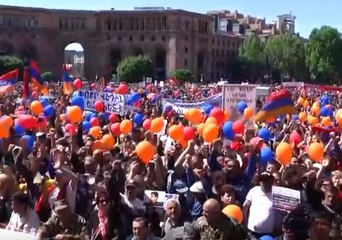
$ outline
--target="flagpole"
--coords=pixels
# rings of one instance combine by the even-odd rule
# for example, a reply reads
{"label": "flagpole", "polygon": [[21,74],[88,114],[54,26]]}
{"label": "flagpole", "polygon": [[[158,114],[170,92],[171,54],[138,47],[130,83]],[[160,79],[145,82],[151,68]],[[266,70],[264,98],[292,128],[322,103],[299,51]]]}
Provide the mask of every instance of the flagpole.
{"label": "flagpole", "polygon": [[[23,98],[28,98],[29,96],[29,80],[31,77],[31,75],[29,69],[29,61],[26,56],[24,56],[23,61],[23,66],[24,64],[22,75],[24,89],[23,94]],[[25,73],[27,74],[25,77]]]}

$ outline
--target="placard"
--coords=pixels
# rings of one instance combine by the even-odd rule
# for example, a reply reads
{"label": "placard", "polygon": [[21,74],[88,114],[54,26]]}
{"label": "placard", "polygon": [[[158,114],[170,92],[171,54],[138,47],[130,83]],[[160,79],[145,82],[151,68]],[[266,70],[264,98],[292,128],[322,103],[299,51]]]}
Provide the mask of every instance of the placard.
{"label": "placard", "polygon": [[98,100],[102,100],[104,103],[105,107],[105,111],[107,111],[122,115],[125,114],[125,97],[124,95],[105,92],[86,90],[81,90],[78,92],[78,96],[82,97],[84,99],[85,109],[86,110],[91,111],[95,111],[94,106],[95,102]]}
{"label": "placard", "polygon": [[251,85],[231,84],[227,84],[223,86],[223,97],[222,104],[224,109],[230,112],[235,108],[239,102],[243,101],[247,103],[248,107],[250,107],[254,109],[256,109],[256,91],[257,85]]}
{"label": "placard", "polygon": [[300,195],[300,191],[288,188],[275,186],[272,186],[272,196],[273,208],[276,209],[286,212],[292,211],[293,210],[297,207],[301,200]]}

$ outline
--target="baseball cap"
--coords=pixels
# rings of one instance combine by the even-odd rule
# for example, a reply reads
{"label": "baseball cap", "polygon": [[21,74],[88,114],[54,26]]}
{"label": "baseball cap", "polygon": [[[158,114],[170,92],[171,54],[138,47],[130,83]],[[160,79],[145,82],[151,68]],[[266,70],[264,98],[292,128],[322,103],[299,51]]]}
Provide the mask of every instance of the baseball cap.
{"label": "baseball cap", "polygon": [[184,182],[180,180],[176,180],[173,185],[173,187],[176,192],[180,194],[188,192],[189,188],[187,186]]}

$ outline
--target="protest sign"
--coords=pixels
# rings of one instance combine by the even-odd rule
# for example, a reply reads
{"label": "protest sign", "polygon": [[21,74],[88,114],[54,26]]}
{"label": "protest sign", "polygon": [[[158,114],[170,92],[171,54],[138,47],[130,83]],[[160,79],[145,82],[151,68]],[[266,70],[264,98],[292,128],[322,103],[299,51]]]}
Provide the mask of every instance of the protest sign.
{"label": "protest sign", "polygon": [[207,98],[202,100],[203,101],[197,102],[189,103],[181,101],[182,100],[164,99],[162,100],[163,108],[164,111],[167,106],[171,106],[174,111],[181,116],[184,115],[184,112],[189,109],[193,108],[197,108],[202,110],[203,113],[205,105],[210,104],[214,106],[218,106],[221,107],[222,99],[222,94],[217,94],[215,95]]}
{"label": "protest sign", "polygon": [[121,115],[125,113],[125,97],[124,95],[111,93],[96,91],[86,90],[82,90],[78,92],[78,96],[82,97],[84,99],[85,109],[86,110],[91,111],[95,111],[94,107],[94,103],[98,100],[102,100],[104,103],[105,107],[105,111],[112,112],[117,114],[121,114]]}
{"label": "protest sign", "polygon": [[300,196],[300,191],[291,189],[289,188],[274,186],[272,186],[272,196],[273,208],[276,209],[287,212],[294,210],[300,202],[301,201]]}
{"label": "protest sign", "polygon": [[246,102],[247,105],[255,110],[256,108],[256,99],[257,101],[256,91],[257,85],[251,85],[231,84],[225,84],[223,87],[223,94],[222,105],[223,109],[229,112],[232,120],[234,120],[238,117],[238,113],[236,109],[238,103],[242,101]]}

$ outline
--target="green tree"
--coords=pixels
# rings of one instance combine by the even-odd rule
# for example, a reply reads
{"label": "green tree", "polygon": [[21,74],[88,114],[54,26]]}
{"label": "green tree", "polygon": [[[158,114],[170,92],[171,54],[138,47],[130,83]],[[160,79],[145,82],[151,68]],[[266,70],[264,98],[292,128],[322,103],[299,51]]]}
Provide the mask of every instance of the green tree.
{"label": "green tree", "polygon": [[13,56],[9,56],[5,55],[6,56],[0,56],[0,75],[2,75],[10,71],[14,70],[23,66],[23,61],[18,58]]}
{"label": "green tree", "polygon": [[265,43],[259,39],[256,35],[252,35],[244,41],[244,43],[240,46],[239,53],[239,59],[247,65],[250,72],[249,76],[254,80],[263,76],[265,72],[266,62],[266,60],[264,52],[265,47]]}
{"label": "green tree", "polygon": [[171,77],[173,77],[177,79],[178,80],[179,80],[184,83],[185,82],[193,82],[194,80],[193,74],[189,70],[185,69],[178,69],[176,70],[171,73]]}
{"label": "green tree", "polygon": [[52,82],[56,79],[55,78],[52,72],[44,72],[41,76],[42,80],[45,82]]}
{"label": "green tree", "polygon": [[284,34],[286,35],[273,36],[268,39],[265,48],[265,52],[270,71],[278,70],[282,76],[287,75],[291,79],[294,77],[299,78],[304,77],[305,69],[305,53],[304,42],[301,38],[296,35],[290,34]]}
{"label": "green tree", "polygon": [[117,70],[119,77],[121,81],[132,82],[140,82],[142,81],[144,77],[148,77],[152,76],[153,72],[153,65],[151,60],[149,57],[140,55],[138,56],[131,56],[126,58],[118,64]]}
{"label": "green tree", "polygon": [[342,76],[342,43],[341,36],[340,32],[336,29],[329,26],[323,26],[319,29],[313,29],[309,37],[309,40],[307,44],[305,49],[306,63],[310,71],[311,76],[317,81],[331,83],[338,78]]}

